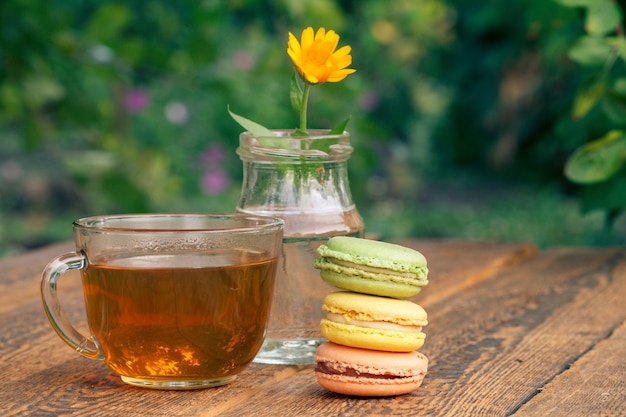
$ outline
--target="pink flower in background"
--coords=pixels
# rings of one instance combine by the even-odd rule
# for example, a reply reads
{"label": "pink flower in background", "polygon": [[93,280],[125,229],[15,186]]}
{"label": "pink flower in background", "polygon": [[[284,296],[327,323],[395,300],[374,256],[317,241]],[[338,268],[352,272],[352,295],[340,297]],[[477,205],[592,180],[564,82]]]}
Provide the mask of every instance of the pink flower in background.
{"label": "pink flower in background", "polygon": [[224,191],[228,187],[230,183],[230,179],[225,171],[220,169],[206,172],[203,177],[201,183],[202,189],[208,194],[218,194]]}
{"label": "pink flower in background", "polygon": [[208,194],[218,194],[224,191],[230,184],[230,179],[227,173],[223,168],[223,162],[225,161],[226,155],[225,150],[220,146],[214,145],[207,148],[200,156],[200,161],[204,168],[205,172],[201,180],[201,188]]}
{"label": "pink flower in background", "polygon": [[224,160],[225,156],[225,152],[223,148],[219,146],[211,146],[204,151],[201,155],[201,162],[211,167],[221,164]]}
{"label": "pink flower in background", "polygon": [[130,113],[139,113],[143,111],[148,105],[150,100],[149,95],[147,91],[143,89],[135,89],[127,93],[124,97],[123,104],[125,109]]}

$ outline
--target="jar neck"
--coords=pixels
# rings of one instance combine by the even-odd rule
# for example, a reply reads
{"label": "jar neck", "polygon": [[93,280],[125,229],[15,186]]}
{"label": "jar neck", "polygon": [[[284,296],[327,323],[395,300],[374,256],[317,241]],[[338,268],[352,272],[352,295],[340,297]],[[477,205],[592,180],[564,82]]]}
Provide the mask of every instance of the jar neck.
{"label": "jar neck", "polygon": [[239,208],[254,207],[271,207],[284,209],[289,206],[293,209],[315,212],[342,211],[353,208],[353,203],[349,185],[346,161],[336,162],[323,162],[305,161],[298,163],[280,163],[274,164],[266,162],[244,161],[242,190]]}
{"label": "jar neck", "polygon": [[353,150],[350,144],[350,136],[347,131],[340,134],[331,134],[323,130],[311,130],[309,136],[294,136],[294,131],[284,130],[273,130],[274,136],[255,136],[248,131],[241,134],[237,152],[243,162],[250,162],[276,164],[301,164],[310,162],[317,163],[328,161],[339,162],[344,162],[348,160]]}

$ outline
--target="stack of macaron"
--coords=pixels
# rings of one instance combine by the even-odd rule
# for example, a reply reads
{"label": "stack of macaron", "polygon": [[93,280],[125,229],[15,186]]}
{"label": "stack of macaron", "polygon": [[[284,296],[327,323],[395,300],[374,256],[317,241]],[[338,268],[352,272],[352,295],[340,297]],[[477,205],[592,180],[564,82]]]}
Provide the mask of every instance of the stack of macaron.
{"label": "stack of macaron", "polygon": [[389,396],[409,393],[420,386],[427,371],[428,359],[417,350],[424,344],[425,336],[421,328],[427,324],[427,312],[417,304],[405,299],[419,293],[422,287],[428,284],[428,272],[426,259],[420,252],[399,245],[378,241],[343,236],[330,238],[326,244],[319,247],[317,252],[321,256],[313,262],[323,280],[342,290],[328,294],[322,307],[327,314],[320,324],[322,335],[329,340],[318,347],[315,358],[317,380],[322,387],[341,394],[363,396]]}

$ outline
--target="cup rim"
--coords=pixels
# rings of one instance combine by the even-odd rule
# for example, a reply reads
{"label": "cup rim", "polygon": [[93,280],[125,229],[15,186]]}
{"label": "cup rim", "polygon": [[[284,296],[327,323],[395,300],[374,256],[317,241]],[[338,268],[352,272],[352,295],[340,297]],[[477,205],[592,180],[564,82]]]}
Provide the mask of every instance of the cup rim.
{"label": "cup rim", "polygon": [[[284,221],[280,218],[262,215],[239,213],[133,213],[129,214],[123,214],[101,215],[84,217],[74,220],[72,225],[75,230],[110,232],[143,233],[181,233],[196,232],[220,234],[226,233],[241,233],[277,230],[284,228]],[[251,223],[238,225],[233,224],[222,227],[199,227],[195,226],[185,227],[172,227],[170,223],[167,227],[155,227],[153,223],[141,227],[137,221],[146,221],[150,219],[162,220],[169,219],[204,219],[219,220],[247,220]],[[124,226],[119,223],[129,221],[130,226]]]}

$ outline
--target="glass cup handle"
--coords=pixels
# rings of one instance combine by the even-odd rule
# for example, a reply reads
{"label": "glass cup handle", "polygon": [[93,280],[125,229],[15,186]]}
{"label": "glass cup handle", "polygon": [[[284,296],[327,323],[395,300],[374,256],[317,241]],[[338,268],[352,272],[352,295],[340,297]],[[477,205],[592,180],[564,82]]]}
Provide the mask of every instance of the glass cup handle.
{"label": "glass cup handle", "polygon": [[52,260],[46,267],[42,275],[41,284],[41,294],[45,312],[53,328],[61,338],[66,343],[80,354],[91,359],[104,359],[104,354],[96,339],[92,336],[86,337],[76,330],[67,320],[62,312],[57,293],[57,283],[62,274],[69,270],[84,268],[87,264],[87,260],[85,254],[81,252],[70,252],[59,256]]}

